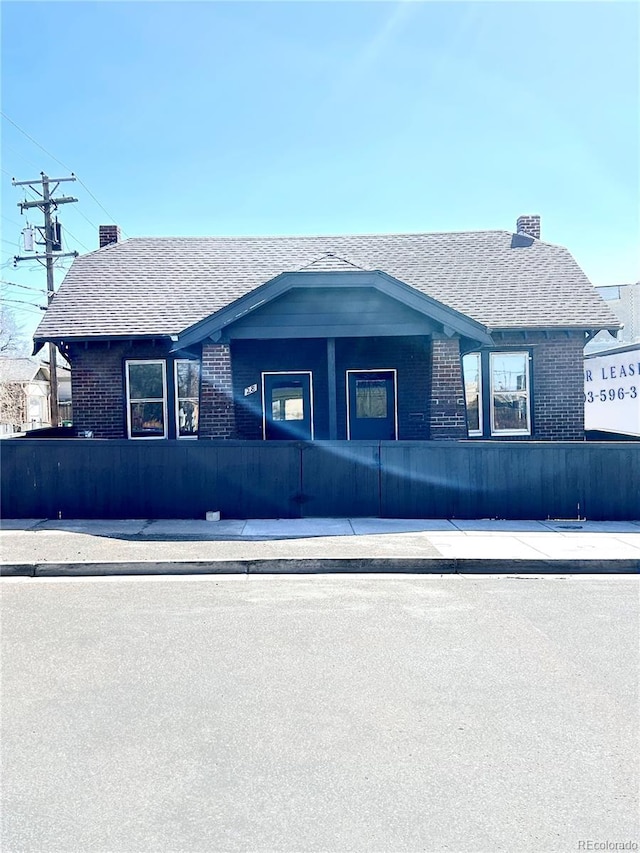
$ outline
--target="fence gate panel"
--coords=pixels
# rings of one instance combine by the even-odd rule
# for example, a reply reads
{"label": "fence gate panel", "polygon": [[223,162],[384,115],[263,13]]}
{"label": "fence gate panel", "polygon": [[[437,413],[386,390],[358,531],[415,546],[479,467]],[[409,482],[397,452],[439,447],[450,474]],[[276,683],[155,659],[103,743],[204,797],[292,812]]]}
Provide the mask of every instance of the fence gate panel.
{"label": "fence gate panel", "polygon": [[380,513],[379,444],[375,441],[318,441],[303,444],[301,457],[302,485],[300,499],[302,517],[378,517]]}

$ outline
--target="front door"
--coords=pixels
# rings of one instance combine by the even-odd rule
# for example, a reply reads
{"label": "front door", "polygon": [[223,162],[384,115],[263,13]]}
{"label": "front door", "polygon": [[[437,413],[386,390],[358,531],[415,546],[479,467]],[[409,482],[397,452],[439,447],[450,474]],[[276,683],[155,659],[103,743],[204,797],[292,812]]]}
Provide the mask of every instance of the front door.
{"label": "front door", "polygon": [[310,372],[283,372],[279,373],[263,373],[263,437],[267,440],[297,439],[310,441],[313,437],[312,389]]}
{"label": "front door", "polygon": [[347,412],[347,435],[349,439],[395,440],[397,436],[396,411],[396,370],[369,370],[363,371],[347,370],[348,403]]}

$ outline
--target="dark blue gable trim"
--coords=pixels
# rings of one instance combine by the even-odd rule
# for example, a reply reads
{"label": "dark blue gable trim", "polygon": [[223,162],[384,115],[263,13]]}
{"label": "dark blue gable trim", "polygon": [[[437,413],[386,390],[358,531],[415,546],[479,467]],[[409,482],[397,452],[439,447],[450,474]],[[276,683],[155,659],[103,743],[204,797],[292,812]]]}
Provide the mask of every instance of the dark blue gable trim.
{"label": "dark blue gable trim", "polygon": [[219,339],[223,329],[267,303],[281,296],[293,288],[329,288],[333,287],[374,288],[441,325],[446,334],[458,334],[484,345],[492,345],[493,341],[486,327],[425,294],[381,271],[368,271],[312,272],[284,272],[224,308],[181,332],[171,351],[177,351],[210,338]]}

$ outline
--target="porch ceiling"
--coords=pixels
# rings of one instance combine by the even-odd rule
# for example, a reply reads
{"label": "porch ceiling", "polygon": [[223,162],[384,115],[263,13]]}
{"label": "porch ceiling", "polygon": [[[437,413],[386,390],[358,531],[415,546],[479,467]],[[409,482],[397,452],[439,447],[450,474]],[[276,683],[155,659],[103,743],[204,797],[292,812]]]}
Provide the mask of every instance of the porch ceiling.
{"label": "porch ceiling", "polygon": [[492,345],[492,340],[486,327],[381,271],[303,271],[283,273],[217,312],[181,332],[171,351],[178,351],[208,339],[219,341],[237,338],[265,339],[311,337],[339,337],[431,334],[436,331],[451,335],[457,334],[481,345]]}

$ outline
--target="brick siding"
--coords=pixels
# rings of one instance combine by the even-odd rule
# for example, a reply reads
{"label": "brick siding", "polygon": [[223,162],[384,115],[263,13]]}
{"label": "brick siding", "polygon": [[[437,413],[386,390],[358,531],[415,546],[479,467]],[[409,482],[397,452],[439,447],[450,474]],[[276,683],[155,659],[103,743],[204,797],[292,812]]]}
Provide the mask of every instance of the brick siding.
{"label": "brick siding", "polygon": [[[337,339],[336,346],[337,412],[338,438],[346,438],[346,369],[395,368],[398,372],[398,410],[400,440],[457,439],[466,437],[465,408],[459,403],[464,397],[458,339],[434,336],[432,340],[423,337]],[[323,440],[329,437],[326,341],[312,339],[297,341],[238,341],[231,344],[206,344],[203,348],[200,418],[200,437],[262,439],[261,370],[313,370],[315,436]],[[532,352],[532,438],[539,440],[580,440],[584,439],[583,360],[584,333],[580,332],[515,332],[494,332],[495,346],[520,348]],[[167,375],[172,370],[168,343],[135,342],[70,344],[74,428],[79,432],[91,431],[96,438],[126,438],[125,359],[167,359]],[[245,397],[244,389],[256,383],[258,391]],[[173,405],[169,399],[168,418],[173,418]],[[519,440],[519,437],[505,437],[498,440]]]}
{"label": "brick siding", "polygon": [[451,338],[432,335],[430,431],[430,440],[453,440],[467,438],[466,412],[464,401],[464,391],[459,340],[456,336]]}
{"label": "brick siding", "polygon": [[228,344],[203,344],[202,353],[200,400],[199,438],[208,438],[225,439],[234,438],[236,434],[235,414],[233,396],[231,352]]}
{"label": "brick siding", "polygon": [[149,342],[105,343],[90,343],[85,350],[84,344],[70,344],[69,356],[72,365],[71,374],[74,430],[78,433],[92,431],[94,438],[127,438],[124,373],[124,363],[126,359],[167,359],[168,347],[162,344],[154,346]]}
{"label": "brick siding", "polygon": [[584,440],[584,371],[583,354],[585,339],[582,331],[558,332],[529,332],[525,335],[517,332],[496,333],[493,337],[498,346],[513,346],[532,350],[532,414],[533,438],[537,440]]}

